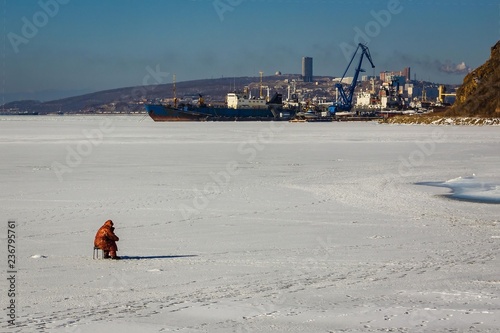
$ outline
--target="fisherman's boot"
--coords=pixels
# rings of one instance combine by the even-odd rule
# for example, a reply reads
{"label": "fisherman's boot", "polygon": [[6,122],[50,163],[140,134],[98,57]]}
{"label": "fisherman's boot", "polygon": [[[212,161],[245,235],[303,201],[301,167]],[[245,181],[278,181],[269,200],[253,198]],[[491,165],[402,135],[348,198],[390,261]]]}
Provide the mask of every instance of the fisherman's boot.
{"label": "fisherman's boot", "polygon": [[116,255],[116,251],[111,250],[110,252],[109,250],[109,258],[112,259],[117,260],[121,258]]}
{"label": "fisherman's boot", "polygon": [[103,251],[103,258],[105,259],[109,259],[110,257],[109,251]]}

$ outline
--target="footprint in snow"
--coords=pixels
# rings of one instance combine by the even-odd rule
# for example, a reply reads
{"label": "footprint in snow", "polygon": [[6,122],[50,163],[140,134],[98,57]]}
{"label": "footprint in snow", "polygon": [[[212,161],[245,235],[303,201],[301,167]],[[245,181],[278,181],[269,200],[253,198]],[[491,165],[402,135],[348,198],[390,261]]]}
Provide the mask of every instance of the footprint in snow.
{"label": "footprint in snow", "polygon": [[148,270],[148,272],[160,272],[163,270],[161,269],[152,269]]}
{"label": "footprint in snow", "polygon": [[40,259],[47,258],[47,256],[38,254],[34,254],[36,255],[32,255],[31,258],[34,259]]}
{"label": "footprint in snow", "polygon": [[368,237],[368,239],[380,239],[391,238],[391,236],[375,235]]}

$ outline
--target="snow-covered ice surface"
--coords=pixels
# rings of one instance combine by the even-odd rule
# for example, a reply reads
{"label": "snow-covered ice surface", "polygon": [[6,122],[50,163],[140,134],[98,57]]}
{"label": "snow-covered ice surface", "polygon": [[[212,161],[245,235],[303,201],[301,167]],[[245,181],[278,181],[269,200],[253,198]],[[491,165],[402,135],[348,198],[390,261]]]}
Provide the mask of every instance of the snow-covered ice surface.
{"label": "snow-covered ice surface", "polygon": [[[472,175],[499,185],[500,131],[495,127],[456,127],[381,125],[374,123],[293,123],[242,122],[210,123],[155,123],[141,117],[24,117],[0,117],[0,161],[1,243],[6,244],[8,219],[17,221],[17,326],[8,328],[6,311],[2,316],[1,330],[11,332],[376,332],[500,332],[500,205],[452,200],[443,196],[447,189],[414,185],[420,182],[442,182]],[[96,230],[109,218],[115,222],[119,251],[124,261],[92,260],[92,243]],[[7,253],[3,245],[1,288],[7,290]],[[8,305],[2,290],[2,309]]]}

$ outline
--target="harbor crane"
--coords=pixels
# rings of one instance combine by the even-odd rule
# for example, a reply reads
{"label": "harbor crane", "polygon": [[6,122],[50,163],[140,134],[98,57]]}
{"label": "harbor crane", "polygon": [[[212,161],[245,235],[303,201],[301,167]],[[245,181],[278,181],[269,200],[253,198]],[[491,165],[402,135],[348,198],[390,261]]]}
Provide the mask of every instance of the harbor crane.
{"label": "harbor crane", "polygon": [[[340,111],[345,111],[349,112],[352,108],[353,97],[354,93],[357,83],[360,72],[366,72],[361,67],[363,60],[364,55],[368,59],[371,64],[372,68],[376,68],[373,63],[370,52],[367,46],[361,43],[359,43],[339,83],[335,84],[338,94],[337,101],[332,104],[329,108],[329,113],[334,114]],[[361,48],[361,54],[359,60],[358,66],[355,70],[355,74],[352,81],[350,85],[346,88],[341,84],[346,74],[354,60],[357,53]]]}
{"label": "harbor crane", "polygon": [[438,99],[441,104],[445,104],[446,95],[447,96],[455,96],[456,98],[456,92],[454,93],[446,93],[446,87],[443,85],[439,85],[438,90]]}

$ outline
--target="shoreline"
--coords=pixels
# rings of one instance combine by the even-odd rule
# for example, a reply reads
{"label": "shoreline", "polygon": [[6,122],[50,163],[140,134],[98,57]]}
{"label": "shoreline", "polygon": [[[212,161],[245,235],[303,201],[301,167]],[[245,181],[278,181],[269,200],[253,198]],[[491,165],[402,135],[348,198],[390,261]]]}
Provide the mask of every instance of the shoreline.
{"label": "shoreline", "polygon": [[[380,119],[369,119],[361,122],[377,122],[381,124],[418,125],[443,125],[448,126],[452,125],[459,126],[500,126],[500,117],[489,117],[455,116],[444,116],[440,115],[428,116],[410,115],[408,116],[402,116]],[[43,117],[115,117],[119,116],[124,117],[139,117],[148,118],[148,113],[117,113],[101,114],[73,113],[57,114],[53,114],[24,115],[12,114],[0,114],[0,120],[7,120],[3,117],[22,119]],[[332,119],[331,121],[315,121],[321,123],[330,122],[334,123],[341,122],[353,122],[353,121],[341,119],[341,120]],[[296,123],[304,122],[309,123],[308,121],[294,121],[290,121]],[[186,123],[193,122],[193,121],[185,121]],[[262,121],[254,121],[258,123]],[[208,122],[215,122],[213,121],[205,121]]]}

